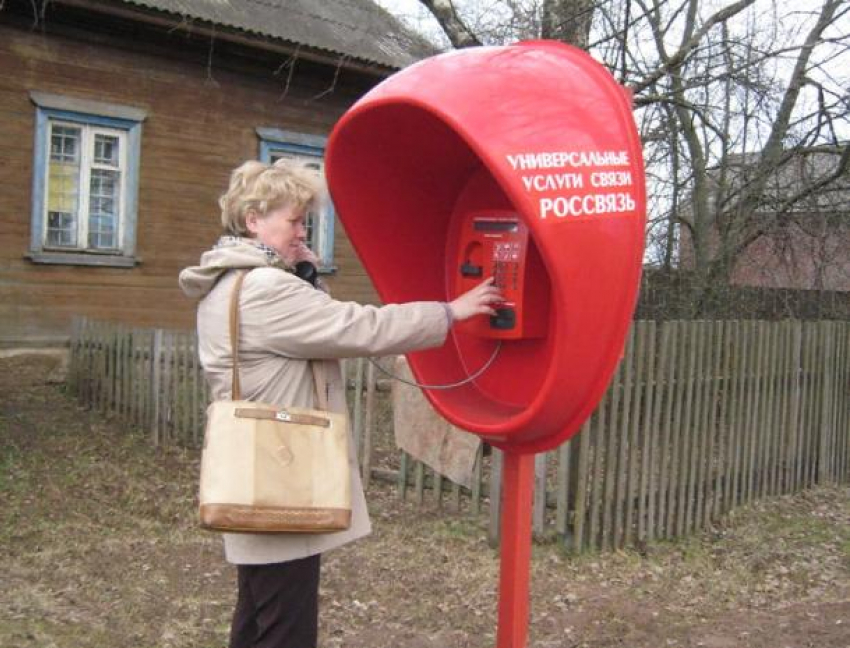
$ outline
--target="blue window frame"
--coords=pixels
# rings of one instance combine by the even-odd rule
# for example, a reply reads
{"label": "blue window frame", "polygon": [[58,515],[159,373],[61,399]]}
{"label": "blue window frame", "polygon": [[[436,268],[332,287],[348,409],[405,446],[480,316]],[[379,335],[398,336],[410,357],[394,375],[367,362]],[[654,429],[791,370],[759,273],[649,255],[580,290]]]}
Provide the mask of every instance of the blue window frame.
{"label": "blue window frame", "polygon": [[31,91],[30,96],[36,106],[30,251],[28,257],[36,263],[130,267],[136,265],[136,240],[141,130],[145,113],[135,108]]}
{"label": "blue window frame", "polygon": [[[260,142],[259,155],[260,160],[268,164],[283,158],[292,160],[314,170],[325,187],[324,164],[324,154],[327,141],[325,137],[311,135],[272,128],[256,128]],[[337,271],[334,262],[334,235],[335,211],[326,189],[317,206],[307,216],[308,244],[320,259],[320,272],[331,273]]]}

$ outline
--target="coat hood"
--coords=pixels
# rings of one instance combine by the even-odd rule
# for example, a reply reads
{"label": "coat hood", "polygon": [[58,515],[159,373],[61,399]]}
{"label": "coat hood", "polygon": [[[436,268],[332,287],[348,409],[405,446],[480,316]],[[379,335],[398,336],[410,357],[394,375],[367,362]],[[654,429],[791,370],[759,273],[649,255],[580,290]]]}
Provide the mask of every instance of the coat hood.
{"label": "coat hood", "polygon": [[232,269],[239,269],[263,267],[274,267],[286,269],[280,257],[249,240],[232,237],[223,237],[215,247],[201,255],[200,265],[186,268],[179,273],[179,286],[187,297],[198,300],[204,298],[212,289],[223,274]]}

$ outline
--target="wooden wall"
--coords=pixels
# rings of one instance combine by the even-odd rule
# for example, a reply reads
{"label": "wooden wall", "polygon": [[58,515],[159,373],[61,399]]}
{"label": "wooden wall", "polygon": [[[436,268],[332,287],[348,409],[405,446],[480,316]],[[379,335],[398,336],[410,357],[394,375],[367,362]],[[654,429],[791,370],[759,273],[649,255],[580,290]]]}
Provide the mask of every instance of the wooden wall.
{"label": "wooden wall", "polygon": [[[33,18],[12,1],[0,10],[0,346],[49,344],[67,339],[73,314],[143,326],[193,328],[195,307],[177,288],[177,274],[183,267],[194,264],[219,235],[217,199],[225,187],[230,170],[244,160],[258,157],[257,127],[270,127],[325,136],[341,113],[380,78],[343,70],[334,84],[334,68],[299,60],[286,93],[286,74],[275,74],[287,57],[193,36],[182,30],[142,27],[131,21],[92,16],[67,7],[52,7],[39,27],[33,28]],[[142,133],[137,240],[138,267],[130,269],[35,264],[24,257],[29,249],[35,107],[29,98],[32,90],[136,107],[148,112]],[[328,280],[336,297],[373,303],[377,297],[338,222],[334,248],[338,275]]]}

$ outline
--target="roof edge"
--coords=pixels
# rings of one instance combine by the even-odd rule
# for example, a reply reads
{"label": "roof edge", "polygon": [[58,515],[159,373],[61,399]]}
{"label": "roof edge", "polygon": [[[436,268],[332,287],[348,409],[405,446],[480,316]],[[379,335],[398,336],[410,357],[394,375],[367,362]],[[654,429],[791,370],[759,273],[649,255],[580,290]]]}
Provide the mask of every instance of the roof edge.
{"label": "roof edge", "polygon": [[388,66],[375,62],[306,45],[262,35],[196,18],[189,22],[183,20],[173,21],[169,17],[182,18],[181,14],[122,3],[98,2],[91,0],[52,0],[52,4],[74,7],[101,14],[130,19],[142,23],[196,34],[213,36],[252,48],[284,54],[293,55],[332,67],[342,68],[380,78],[384,78],[402,68]]}

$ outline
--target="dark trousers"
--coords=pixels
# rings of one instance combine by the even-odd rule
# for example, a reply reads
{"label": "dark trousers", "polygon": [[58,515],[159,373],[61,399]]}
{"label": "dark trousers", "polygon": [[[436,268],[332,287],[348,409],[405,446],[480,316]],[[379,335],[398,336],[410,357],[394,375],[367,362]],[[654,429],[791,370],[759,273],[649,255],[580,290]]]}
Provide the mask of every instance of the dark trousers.
{"label": "dark trousers", "polygon": [[317,648],[319,574],[320,570],[320,554],[306,558],[280,563],[261,565],[241,565],[237,566],[238,588],[238,598],[231,629],[230,648]]}

